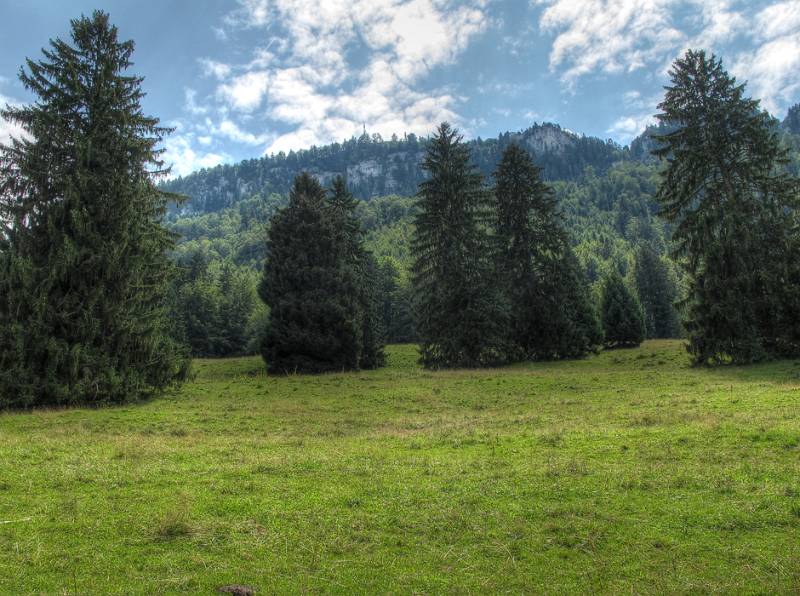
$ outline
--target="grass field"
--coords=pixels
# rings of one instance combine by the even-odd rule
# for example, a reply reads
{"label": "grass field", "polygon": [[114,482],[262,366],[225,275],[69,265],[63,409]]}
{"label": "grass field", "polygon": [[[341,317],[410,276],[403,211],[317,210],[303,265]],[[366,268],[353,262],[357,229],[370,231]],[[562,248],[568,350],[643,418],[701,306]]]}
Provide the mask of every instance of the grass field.
{"label": "grass field", "polygon": [[176,393],[144,404],[119,408],[0,414],[0,593],[210,593],[224,584],[248,584],[265,593],[306,592],[408,593],[545,592],[800,592],[800,362],[783,362],[744,368],[692,369],[679,342],[647,342],[640,349],[608,352],[584,360],[479,371],[426,372],[416,365],[414,346],[390,347],[388,367],[377,372],[273,378],[265,375],[259,358],[196,362],[196,378]]}

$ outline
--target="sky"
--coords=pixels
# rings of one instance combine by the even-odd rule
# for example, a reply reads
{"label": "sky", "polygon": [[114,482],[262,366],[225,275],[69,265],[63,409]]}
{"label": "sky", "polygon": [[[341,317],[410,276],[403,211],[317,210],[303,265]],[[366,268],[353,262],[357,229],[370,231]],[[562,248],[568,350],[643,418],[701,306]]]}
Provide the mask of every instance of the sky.
{"label": "sky", "polygon": [[[69,20],[97,9],[108,11],[122,38],[136,41],[132,73],[144,76],[144,110],[176,130],[165,142],[166,160],[181,177],[200,168],[343,140],[366,131],[386,138],[407,133],[427,136],[444,119],[456,125],[467,138],[496,136],[500,132],[521,130],[537,122],[555,122],[570,130],[626,144],[654,119],[672,61],[689,48],[704,48],[715,53],[765,109],[782,118],[790,105],[800,101],[800,0],[93,0],[0,0],[0,103],[18,104],[33,100],[16,78],[25,57],[37,59],[51,38],[69,39]],[[0,119],[0,143],[20,131]]]}

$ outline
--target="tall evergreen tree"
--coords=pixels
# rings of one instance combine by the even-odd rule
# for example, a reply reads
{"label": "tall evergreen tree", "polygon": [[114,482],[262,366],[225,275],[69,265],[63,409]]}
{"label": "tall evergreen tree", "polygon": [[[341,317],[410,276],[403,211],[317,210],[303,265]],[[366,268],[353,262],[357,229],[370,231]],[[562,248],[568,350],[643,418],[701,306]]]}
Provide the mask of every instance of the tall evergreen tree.
{"label": "tall evergreen tree", "polygon": [[689,336],[689,350],[697,364],[726,361],[745,363],[782,354],[800,354],[800,322],[794,316],[798,309],[798,243],[796,230],[798,181],[785,173],[786,154],[779,141],[772,118],[759,108],[759,102],[744,96],[745,87],[727,74],[719,60],[700,51],[689,51],[675,62],[670,72],[671,84],[667,88],[658,119],[674,131],[654,138],[662,144],[654,153],[667,161],[657,196],[665,217],[675,225],[676,253],[689,276],[689,290],[685,326]]}
{"label": "tall evergreen tree", "polygon": [[297,176],[286,207],[275,214],[270,223],[267,244],[267,254],[259,294],[270,310],[269,324],[265,332],[262,353],[270,372],[281,373],[306,372],[315,373],[358,368],[362,337],[360,314],[354,280],[343,275],[341,264],[341,232],[331,218],[324,191],[319,182],[307,173]]}
{"label": "tall evergreen tree", "polygon": [[627,347],[638,346],[645,339],[645,327],[641,305],[636,297],[628,288],[619,274],[614,270],[604,278],[601,291],[602,298],[601,313],[605,339],[605,346],[610,347]]}
{"label": "tall evergreen tree", "polygon": [[535,347],[530,357],[537,360],[572,358],[580,357],[597,350],[603,343],[603,330],[585,273],[570,246],[566,244],[560,251],[543,260],[537,275],[539,287],[537,293],[539,307],[537,324],[532,329],[531,344]]}
{"label": "tall evergreen tree", "polygon": [[71,22],[71,42],[54,39],[40,61],[28,60],[19,75],[22,84],[38,99],[31,105],[3,109],[2,117],[21,126],[27,136],[0,148],[0,219],[3,250],[0,259],[0,407],[24,407],[61,404],[122,402],[151,396],[181,378],[189,362],[170,337],[164,299],[173,269],[167,256],[174,237],[160,224],[170,197],[155,186],[154,180],[165,171],[156,148],[169,131],[141,112],[142,78],[127,74],[135,43],[120,40],[106,13],[96,12]]}
{"label": "tall evergreen tree", "polygon": [[407,283],[403,283],[400,276],[400,270],[394,259],[384,257],[379,266],[379,288],[380,303],[379,312],[388,343],[408,343],[416,341],[416,332],[414,328],[412,298],[410,289]]}
{"label": "tall evergreen tree", "polygon": [[331,222],[338,234],[337,239],[340,272],[344,291],[351,291],[357,297],[354,309],[361,329],[360,352],[358,356],[358,363],[361,368],[376,368],[385,364],[384,345],[384,332],[379,314],[378,275],[378,267],[373,255],[365,248],[361,226],[355,214],[355,209],[358,202],[348,190],[343,176],[336,176],[332,184],[329,204]]}
{"label": "tall evergreen tree", "polygon": [[508,360],[507,317],[502,293],[494,274],[495,248],[489,234],[491,222],[489,194],[483,185],[482,177],[470,163],[469,149],[461,141],[461,136],[446,123],[442,123],[428,145],[422,166],[430,177],[419,185],[419,209],[412,249],[415,258],[413,273],[417,330],[421,341],[421,362],[427,367],[471,367],[498,364]]}
{"label": "tall evergreen tree", "polygon": [[562,227],[553,192],[541,179],[541,170],[534,163],[529,153],[513,142],[505,150],[495,172],[497,209],[496,236],[499,248],[498,261],[502,283],[511,307],[509,336],[513,337],[520,356],[527,358],[556,358],[580,355],[592,349],[597,327],[582,272],[570,259],[567,236]]}
{"label": "tall evergreen tree", "polygon": [[637,250],[635,256],[633,276],[638,296],[642,306],[645,320],[647,338],[668,338],[677,337],[679,333],[677,314],[674,303],[677,298],[675,285],[670,277],[668,268],[652,247],[647,244],[642,244]]}

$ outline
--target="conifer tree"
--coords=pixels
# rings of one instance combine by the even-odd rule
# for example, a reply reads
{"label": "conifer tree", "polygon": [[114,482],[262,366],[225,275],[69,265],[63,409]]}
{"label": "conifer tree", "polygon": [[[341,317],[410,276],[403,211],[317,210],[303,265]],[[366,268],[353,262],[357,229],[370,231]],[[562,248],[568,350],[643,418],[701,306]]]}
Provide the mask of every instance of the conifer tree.
{"label": "conifer tree", "polygon": [[337,240],[343,291],[353,293],[357,298],[354,308],[361,331],[360,352],[358,356],[359,367],[368,369],[381,367],[385,362],[384,347],[384,332],[379,315],[378,276],[377,264],[372,254],[365,248],[361,226],[355,214],[357,201],[347,189],[344,178],[338,175],[332,182],[329,205],[331,222],[338,234]]}
{"label": "conifer tree", "polygon": [[489,233],[491,223],[490,197],[483,185],[482,177],[470,163],[469,150],[456,130],[443,122],[429,143],[422,165],[430,177],[419,185],[419,210],[412,247],[414,256],[413,277],[417,330],[420,338],[421,362],[427,367],[471,367],[499,364],[508,361],[507,315],[503,295],[494,273],[495,247]]}
{"label": "conifer tree", "polygon": [[562,227],[552,189],[541,180],[541,170],[534,163],[529,153],[513,142],[505,150],[495,172],[495,193],[497,208],[496,235],[498,246],[498,268],[510,306],[510,335],[513,339],[521,357],[534,359],[570,357],[584,354],[598,344],[597,320],[588,295],[587,282],[569,249],[567,237]]}
{"label": "conifer tree", "polygon": [[379,312],[380,302],[379,287],[380,279],[377,261],[371,252],[364,250],[359,265],[359,305],[362,311],[362,350],[360,355],[359,366],[363,369],[374,369],[385,365],[385,332]]}
{"label": "conifer tree", "polygon": [[142,78],[128,74],[135,43],[120,40],[106,13],[98,12],[71,21],[71,42],[54,39],[39,61],[29,59],[18,77],[37,100],[34,104],[2,110],[2,117],[21,126],[27,135],[0,149],[0,221],[3,250],[0,259],[0,407],[25,407],[46,405],[118,403],[152,396],[183,376],[189,361],[170,337],[165,298],[173,268],[167,256],[174,237],[160,224],[170,197],[155,186],[155,179],[165,173],[157,147],[169,130],[159,126],[157,119],[141,114]]}
{"label": "conifer tree", "polygon": [[794,315],[798,309],[798,245],[796,228],[798,181],[785,173],[786,154],[780,143],[772,118],[759,108],[759,102],[745,96],[745,87],[727,74],[719,60],[700,51],[689,51],[674,63],[658,119],[673,131],[654,138],[662,144],[654,153],[667,161],[657,195],[664,216],[675,225],[676,255],[688,273],[689,287],[685,326],[689,336],[689,350],[697,364],[729,361],[744,363],[784,354],[800,354],[800,323]]}
{"label": "conifer tree", "polygon": [[391,343],[405,343],[416,342],[416,332],[414,328],[412,298],[408,283],[401,279],[400,269],[395,260],[390,257],[384,257],[379,266],[380,305],[379,310],[382,326],[385,331],[387,341]]}
{"label": "conifer tree", "polygon": [[530,357],[535,360],[563,359],[580,357],[597,350],[603,344],[603,330],[586,276],[577,258],[569,245],[565,245],[560,251],[543,260],[538,271],[537,278],[539,286],[537,296],[539,306],[537,324],[532,328],[531,345],[535,347]]}
{"label": "conifer tree", "polygon": [[633,276],[637,293],[643,309],[647,338],[668,338],[677,337],[679,332],[676,310],[674,304],[677,297],[674,284],[670,277],[668,268],[649,244],[642,244],[637,250],[635,256]]}
{"label": "conifer tree", "polygon": [[614,270],[604,278],[601,291],[602,296],[601,313],[606,347],[629,347],[638,346],[645,339],[645,327],[642,312],[642,308],[638,300],[625,284],[622,277]]}
{"label": "conifer tree", "polygon": [[343,275],[341,264],[341,231],[334,223],[323,189],[317,180],[306,172],[296,177],[289,199],[288,206],[276,213],[271,220],[268,234],[266,259],[259,294],[270,310],[269,323],[264,335],[262,354],[270,372],[285,374],[297,372],[319,373],[329,371],[357,369],[361,352],[362,328],[354,275]]}

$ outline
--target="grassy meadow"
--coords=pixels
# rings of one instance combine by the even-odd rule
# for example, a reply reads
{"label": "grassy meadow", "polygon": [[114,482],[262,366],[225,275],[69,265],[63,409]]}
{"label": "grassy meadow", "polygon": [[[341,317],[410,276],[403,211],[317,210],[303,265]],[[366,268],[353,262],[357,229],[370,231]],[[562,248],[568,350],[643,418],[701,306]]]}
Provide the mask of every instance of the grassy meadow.
{"label": "grassy meadow", "polygon": [[196,361],[194,380],[170,395],[135,406],[0,414],[0,593],[211,593],[225,584],[247,584],[264,593],[329,592],[347,593],[624,592],[670,593],[725,592],[800,593],[800,362],[787,361],[744,368],[691,369],[680,341],[651,341],[637,349],[610,351],[578,361],[521,365],[501,369],[427,372],[417,366],[414,346],[390,346],[388,367],[378,371],[317,376],[268,377],[259,358]]}

